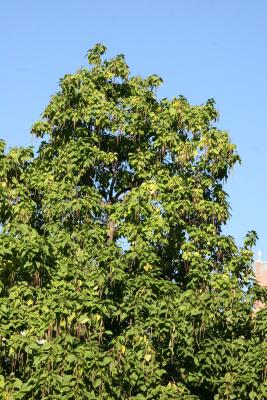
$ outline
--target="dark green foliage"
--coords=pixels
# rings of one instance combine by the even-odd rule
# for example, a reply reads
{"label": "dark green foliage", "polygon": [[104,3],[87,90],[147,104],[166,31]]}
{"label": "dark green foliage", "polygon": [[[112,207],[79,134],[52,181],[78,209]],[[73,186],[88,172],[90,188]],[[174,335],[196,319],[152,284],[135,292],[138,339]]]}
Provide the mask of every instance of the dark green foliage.
{"label": "dark green foliage", "polygon": [[229,207],[223,185],[231,169],[239,159],[227,132],[216,129],[215,123],[218,116],[213,99],[200,106],[191,106],[184,97],[158,100],[155,91],[162,81],[156,74],[145,79],[138,76],[132,77],[122,55],[107,61],[101,61],[106,47],[97,44],[87,55],[92,69],[83,68],[73,75],[66,75],[60,82],[60,91],[53,96],[40,121],[33,126],[33,134],[43,139],[36,157],[30,149],[16,148],[6,153],[1,141],[0,170],[0,221],[2,225],[0,236],[0,324],[1,352],[0,399],[105,399],[109,400],[132,399],[202,399],[263,399],[267,397],[266,308],[254,314],[253,307],[256,299],[266,300],[266,293],[254,283],[251,250],[256,238],[254,231],[246,237],[243,248],[238,248],[233,238],[222,234],[222,227],[229,218]]}

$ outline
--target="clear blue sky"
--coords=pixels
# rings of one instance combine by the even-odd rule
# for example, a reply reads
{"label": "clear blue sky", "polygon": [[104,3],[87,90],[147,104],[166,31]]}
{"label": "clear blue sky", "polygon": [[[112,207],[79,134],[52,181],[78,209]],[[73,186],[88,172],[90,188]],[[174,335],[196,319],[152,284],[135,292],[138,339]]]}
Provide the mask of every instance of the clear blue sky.
{"label": "clear blue sky", "polygon": [[87,50],[95,43],[102,42],[107,45],[110,55],[124,53],[133,73],[144,75],[155,73],[161,75],[165,83],[159,94],[168,98],[183,93],[194,105],[214,96],[221,116],[218,126],[230,132],[232,140],[236,143],[243,161],[242,166],[236,167],[227,186],[232,208],[232,218],[227,229],[240,243],[247,230],[255,229],[260,237],[256,250],[261,249],[267,261],[267,157],[267,0],[261,0],[97,0],[47,0],[43,1],[25,0],[2,1],[0,15],[0,88],[1,92],[0,101],[1,128],[0,137],[5,139],[9,146],[35,144],[29,133],[31,125],[37,119],[49,100],[50,95],[57,90],[59,78],[64,74],[73,72],[86,63],[84,56]]}

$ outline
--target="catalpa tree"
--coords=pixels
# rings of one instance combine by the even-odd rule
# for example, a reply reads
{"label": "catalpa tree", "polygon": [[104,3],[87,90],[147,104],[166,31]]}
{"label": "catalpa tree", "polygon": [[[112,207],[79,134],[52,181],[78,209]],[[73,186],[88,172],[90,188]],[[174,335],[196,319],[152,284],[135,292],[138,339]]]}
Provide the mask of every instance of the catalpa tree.
{"label": "catalpa tree", "polygon": [[5,152],[5,145],[1,141],[0,176],[0,274],[1,291],[0,314],[1,362],[0,389],[1,399],[71,399],[152,399],[244,399],[263,399],[267,397],[266,310],[252,312],[256,299],[267,300],[265,292],[254,282],[251,249],[257,236],[252,231],[247,235],[242,249],[236,245],[233,237],[223,234],[222,228],[229,218],[229,204],[223,185],[239,158],[227,132],[215,128],[218,115],[213,99],[200,106],[193,106],[182,96],[170,100],[157,98],[156,90],[162,81],[156,74],[144,79],[139,76],[131,76],[123,55],[104,61],[105,46],[97,45],[87,53],[90,66],[61,78],[59,91],[52,97],[39,122],[33,124],[32,133],[42,140],[37,155],[29,148],[15,148]]}

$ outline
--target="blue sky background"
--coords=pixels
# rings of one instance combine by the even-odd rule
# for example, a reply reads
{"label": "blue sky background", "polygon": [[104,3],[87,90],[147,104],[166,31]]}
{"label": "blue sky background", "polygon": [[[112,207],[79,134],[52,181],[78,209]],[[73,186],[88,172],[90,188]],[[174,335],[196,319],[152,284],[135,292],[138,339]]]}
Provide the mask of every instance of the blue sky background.
{"label": "blue sky background", "polygon": [[218,127],[230,131],[232,140],[236,143],[243,162],[240,167],[236,167],[227,185],[232,211],[232,218],[227,227],[227,231],[236,237],[239,244],[248,230],[255,229],[260,237],[255,252],[260,248],[267,261],[267,163],[266,159],[267,141],[267,0],[261,0],[110,0],[47,0],[43,1],[25,0],[2,1],[0,12],[0,112],[1,120],[0,137],[7,141],[8,146],[37,144],[29,132],[33,122],[37,120],[52,94],[57,90],[59,78],[66,73],[71,73],[86,64],[85,54],[96,42],[102,42],[108,47],[110,56],[124,53],[133,73],[145,76],[156,72],[165,80],[159,96],[172,97],[182,93],[194,104],[202,103],[211,97],[215,98],[221,115]]}

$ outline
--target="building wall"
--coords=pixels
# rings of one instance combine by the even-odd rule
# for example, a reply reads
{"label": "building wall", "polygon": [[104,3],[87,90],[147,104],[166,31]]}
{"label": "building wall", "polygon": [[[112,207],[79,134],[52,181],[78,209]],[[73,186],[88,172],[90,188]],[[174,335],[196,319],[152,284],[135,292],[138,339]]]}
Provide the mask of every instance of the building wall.
{"label": "building wall", "polygon": [[258,260],[255,264],[255,273],[256,279],[260,286],[267,287],[267,262],[265,262]]}

